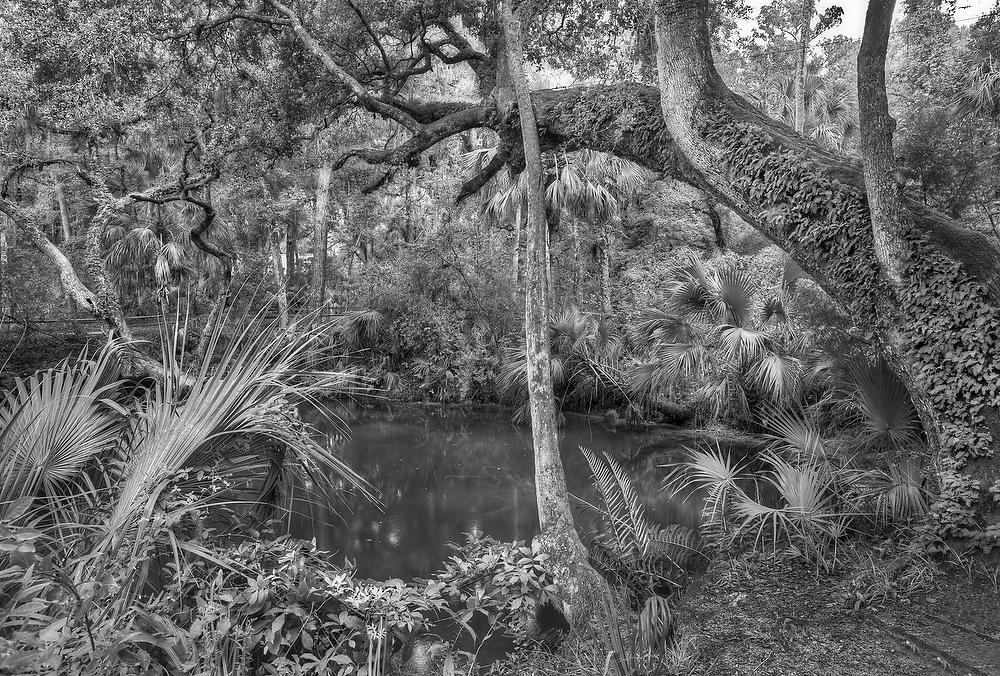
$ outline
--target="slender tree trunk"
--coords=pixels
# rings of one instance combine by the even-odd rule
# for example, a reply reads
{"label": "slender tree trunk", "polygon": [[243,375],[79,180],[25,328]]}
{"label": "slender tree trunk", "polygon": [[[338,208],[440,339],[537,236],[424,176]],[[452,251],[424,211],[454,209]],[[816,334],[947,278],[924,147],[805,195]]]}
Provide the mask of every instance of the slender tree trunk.
{"label": "slender tree trunk", "polygon": [[[942,492],[930,516],[938,534],[969,537],[978,543],[996,543],[997,506],[986,489],[1000,490],[1000,465],[996,457],[1000,427],[1000,277],[997,248],[988,239],[967,230],[906,197],[900,196],[912,228],[901,234],[903,248],[885,276],[871,272],[885,243],[877,243],[862,175],[854,163],[823,150],[761,114],[726,88],[713,65],[707,20],[708,0],[659,0],[656,13],[657,58],[663,118],[670,137],[692,169],[693,178],[795,258],[890,355],[898,348],[898,368],[919,408],[931,408],[921,414],[930,441],[941,440]],[[880,302],[894,273],[895,308]]]}
{"label": "slender tree trunk", "polygon": [[275,295],[278,312],[279,328],[286,328],[289,323],[289,313],[287,287],[287,277],[286,270],[287,260],[286,256],[288,231],[285,227],[277,227],[272,234],[272,268],[276,289]]}
{"label": "slender tree trunk", "polygon": [[282,236],[280,239],[280,248],[283,270],[286,280],[292,276],[297,268],[297,247],[298,227],[297,218],[293,215],[292,219],[285,228],[282,229]]}
{"label": "slender tree trunk", "polygon": [[611,316],[613,309],[611,295],[611,244],[612,234],[611,219],[607,219],[602,223],[598,243],[598,250],[600,269],[600,291],[602,312],[607,316]]}
{"label": "slender tree trunk", "polygon": [[329,198],[331,179],[333,172],[329,162],[320,167],[317,178],[317,187],[314,214],[313,233],[313,251],[311,275],[311,288],[313,305],[317,308],[321,308],[324,304],[326,273],[329,208]]}
{"label": "slender tree trunk", "polygon": [[544,258],[547,300],[546,298],[546,307],[551,309],[555,300],[554,284],[555,282],[552,268],[551,245],[551,230],[547,224],[545,228],[544,251]]}
{"label": "slender tree trunk", "polygon": [[60,216],[62,239],[64,243],[69,241],[72,237],[72,231],[68,207],[62,180],[58,173],[54,173],[54,189]]}
{"label": "slender tree trunk", "polygon": [[725,248],[725,240],[721,218],[715,200],[709,197],[707,205],[708,214],[711,222],[716,245],[721,250]]}
{"label": "slender tree trunk", "polygon": [[893,149],[893,138],[896,122],[889,114],[886,87],[885,61],[892,15],[896,0],[869,0],[863,37],[858,57],[858,90],[860,147],[876,254],[883,269],[895,286],[901,284],[904,249],[902,215],[903,210],[901,186],[896,180],[898,170]]}
{"label": "slender tree trunk", "polygon": [[797,65],[795,77],[795,128],[797,132],[804,135],[805,131],[806,113],[805,99],[807,70],[808,47],[811,37],[811,22],[815,6],[815,0],[800,0],[801,4],[799,18],[797,54]]}
{"label": "slender tree trunk", "polygon": [[520,254],[521,242],[522,220],[522,209],[519,205],[515,210],[515,237],[512,266],[513,270],[512,276],[515,287],[518,287],[521,279],[520,270]]}
{"label": "slender tree trunk", "polygon": [[10,282],[9,259],[8,224],[11,221],[5,216],[0,219],[0,323],[6,317],[12,314],[11,310],[9,286]]}
{"label": "slender tree trunk", "polygon": [[906,338],[899,323],[899,306],[905,301],[904,266],[911,252],[906,240],[913,226],[903,205],[902,185],[896,180],[899,174],[893,149],[893,136],[896,123],[889,113],[886,86],[885,60],[895,0],[871,0],[868,5],[862,43],[858,57],[858,90],[860,145],[875,254],[887,283],[877,299],[877,309],[886,332],[882,341],[884,351],[908,387],[932,446],[937,449],[939,441],[937,434],[941,427],[940,412],[936,411],[924,384],[904,358]]}
{"label": "slender tree trunk", "polygon": [[572,233],[574,248],[573,294],[575,304],[579,305],[579,288],[581,276],[581,269],[582,261],[578,219],[572,216]]}
{"label": "slender tree trunk", "polygon": [[520,18],[515,16],[509,1],[503,2],[503,24],[507,56],[521,127],[528,181],[528,212],[526,266],[526,310],[525,323],[529,393],[534,450],[536,491],[542,547],[550,556],[570,619],[574,624],[584,624],[596,612],[600,599],[596,597],[606,586],[589,565],[586,551],[575,529],[559,448],[547,329],[548,317],[548,299],[546,291],[546,243],[548,227],[543,200],[543,176],[540,145],[523,59]]}

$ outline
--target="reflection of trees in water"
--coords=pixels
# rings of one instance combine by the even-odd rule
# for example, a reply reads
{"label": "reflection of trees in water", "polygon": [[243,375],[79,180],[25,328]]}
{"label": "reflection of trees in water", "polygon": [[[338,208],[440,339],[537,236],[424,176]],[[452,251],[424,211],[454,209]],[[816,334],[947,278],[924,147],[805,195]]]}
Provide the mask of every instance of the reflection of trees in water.
{"label": "reflection of trees in water", "polygon": [[[462,532],[475,528],[499,538],[530,538],[537,529],[530,429],[512,426],[503,412],[454,413],[444,409],[411,409],[358,411],[350,421],[352,441],[332,433],[329,442],[338,448],[347,462],[383,493],[384,512],[364,500],[349,498],[340,518],[313,510],[317,523],[311,525],[308,518],[300,518],[292,532],[302,537],[316,536],[320,546],[345,553],[358,560],[362,576],[421,575],[436,569],[448,554],[445,543],[462,539]],[[585,421],[571,420],[560,434],[569,487],[572,493],[593,504],[597,502],[586,463],[576,447],[581,444],[634,460],[628,464],[651,516],[664,523],[695,525],[699,510],[692,506],[665,506],[659,483],[665,472],[653,459],[658,454],[641,451],[642,434],[619,433]],[[577,524],[583,532],[598,529],[600,519],[592,511],[576,503]],[[676,455],[680,442],[670,447]],[[312,421],[321,429],[321,421]]]}

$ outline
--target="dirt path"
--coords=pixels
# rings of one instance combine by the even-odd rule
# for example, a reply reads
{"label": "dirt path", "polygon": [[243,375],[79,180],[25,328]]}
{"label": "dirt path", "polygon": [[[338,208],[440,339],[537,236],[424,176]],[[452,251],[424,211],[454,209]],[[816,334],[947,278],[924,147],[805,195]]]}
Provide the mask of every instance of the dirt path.
{"label": "dirt path", "polygon": [[959,576],[942,575],[936,580],[934,592],[856,612],[845,592],[845,575],[816,577],[815,571],[795,563],[767,563],[751,561],[718,562],[686,596],[679,609],[686,631],[698,635],[704,674],[735,675],[839,675],[894,676],[927,674],[1000,675],[1000,600],[985,584]]}

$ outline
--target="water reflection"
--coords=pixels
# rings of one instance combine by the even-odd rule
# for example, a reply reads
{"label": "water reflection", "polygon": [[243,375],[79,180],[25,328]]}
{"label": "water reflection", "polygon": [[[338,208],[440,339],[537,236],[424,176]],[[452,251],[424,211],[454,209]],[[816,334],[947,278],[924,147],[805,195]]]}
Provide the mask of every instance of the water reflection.
{"label": "water reflection", "polygon": [[[316,538],[320,547],[355,560],[361,576],[377,578],[408,577],[429,574],[450,554],[446,544],[463,539],[463,533],[478,530],[505,540],[530,538],[537,530],[530,430],[512,425],[505,411],[413,406],[338,410],[351,428],[351,439],[342,445],[346,461],[381,491],[384,511],[366,500],[349,498],[337,515],[318,505],[299,487],[289,528],[296,537]],[[682,433],[618,432],[586,419],[572,417],[560,432],[560,442],[570,493],[595,505],[599,499],[589,480],[589,469],[577,446],[609,451],[626,460],[654,520],[697,527],[700,504],[667,500],[657,488],[665,472],[657,464],[678,459],[690,437]],[[594,513],[574,499],[574,513],[581,530],[594,530],[600,525]],[[307,416],[316,427],[336,433],[319,415]]]}

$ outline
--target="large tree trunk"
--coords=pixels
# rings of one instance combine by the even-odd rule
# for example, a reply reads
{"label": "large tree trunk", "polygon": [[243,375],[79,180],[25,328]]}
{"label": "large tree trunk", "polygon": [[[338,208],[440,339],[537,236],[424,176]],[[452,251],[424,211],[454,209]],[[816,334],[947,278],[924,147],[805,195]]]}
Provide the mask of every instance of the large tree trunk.
{"label": "large tree trunk", "polygon": [[603,581],[589,565],[587,553],[575,529],[564,472],[559,450],[547,328],[549,300],[546,279],[546,260],[548,227],[543,200],[543,177],[540,143],[524,67],[520,19],[513,14],[510,0],[503,1],[503,24],[509,70],[517,102],[528,179],[527,246],[525,263],[526,291],[525,331],[526,335],[529,399],[534,450],[536,494],[543,552],[549,553],[569,618],[576,624],[586,623],[597,609]]}
{"label": "large tree trunk", "polygon": [[[994,455],[1000,433],[1000,332],[998,250],[990,241],[905,197],[900,200],[909,227],[900,235],[904,245],[893,263],[898,279],[895,290],[899,303],[890,316],[879,309],[887,281],[875,268],[878,250],[862,174],[856,164],[825,151],[765,116],[728,90],[714,68],[709,41],[706,0],[660,0],[656,11],[657,59],[663,117],[668,135],[681,157],[678,163],[690,178],[708,189],[788,253],[876,340],[889,346],[897,335],[901,338],[899,362],[921,412],[930,440],[940,439],[942,493],[933,510],[938,534],[969,536],[981,541],[997,539],[997,508],[986,489],[1000,489],[1000,467]],[[666,139],[654,135],[663,154],[668,147]]]}
{"label": "large tree trunk", "polygon": [[[860,144],[875,253],[884,283],[876,300],[876,307],[886,331],[882,339],[883,349],[906,383],[929,436],[937,434],[941,427],[940,412],[933,406],[926,384],[913,372],[903,354],[906,348],[905,319],[898,311],[906,296],[903,267],[910,249],[905,240],[907,231],[913,229],[904,207],[901,183],[897,181],[898,170],[893,149],[894,120],[889,113],[886,89],[885,59],[895,1],[871,0],[868,6],[864,34],[858,57],[858,85]],[[935,436],[929,439],[936,448],[939,440]]]}
{"label": "large tree trunk", "polygon": [[322,308],[325,301],[325,291],[329,213],[329,198],[331,179],[333,171],[330,163],[326,163],[318,170],[313,229],[313,252],[311,274],[311,288],[313,305],[317,308]]}

